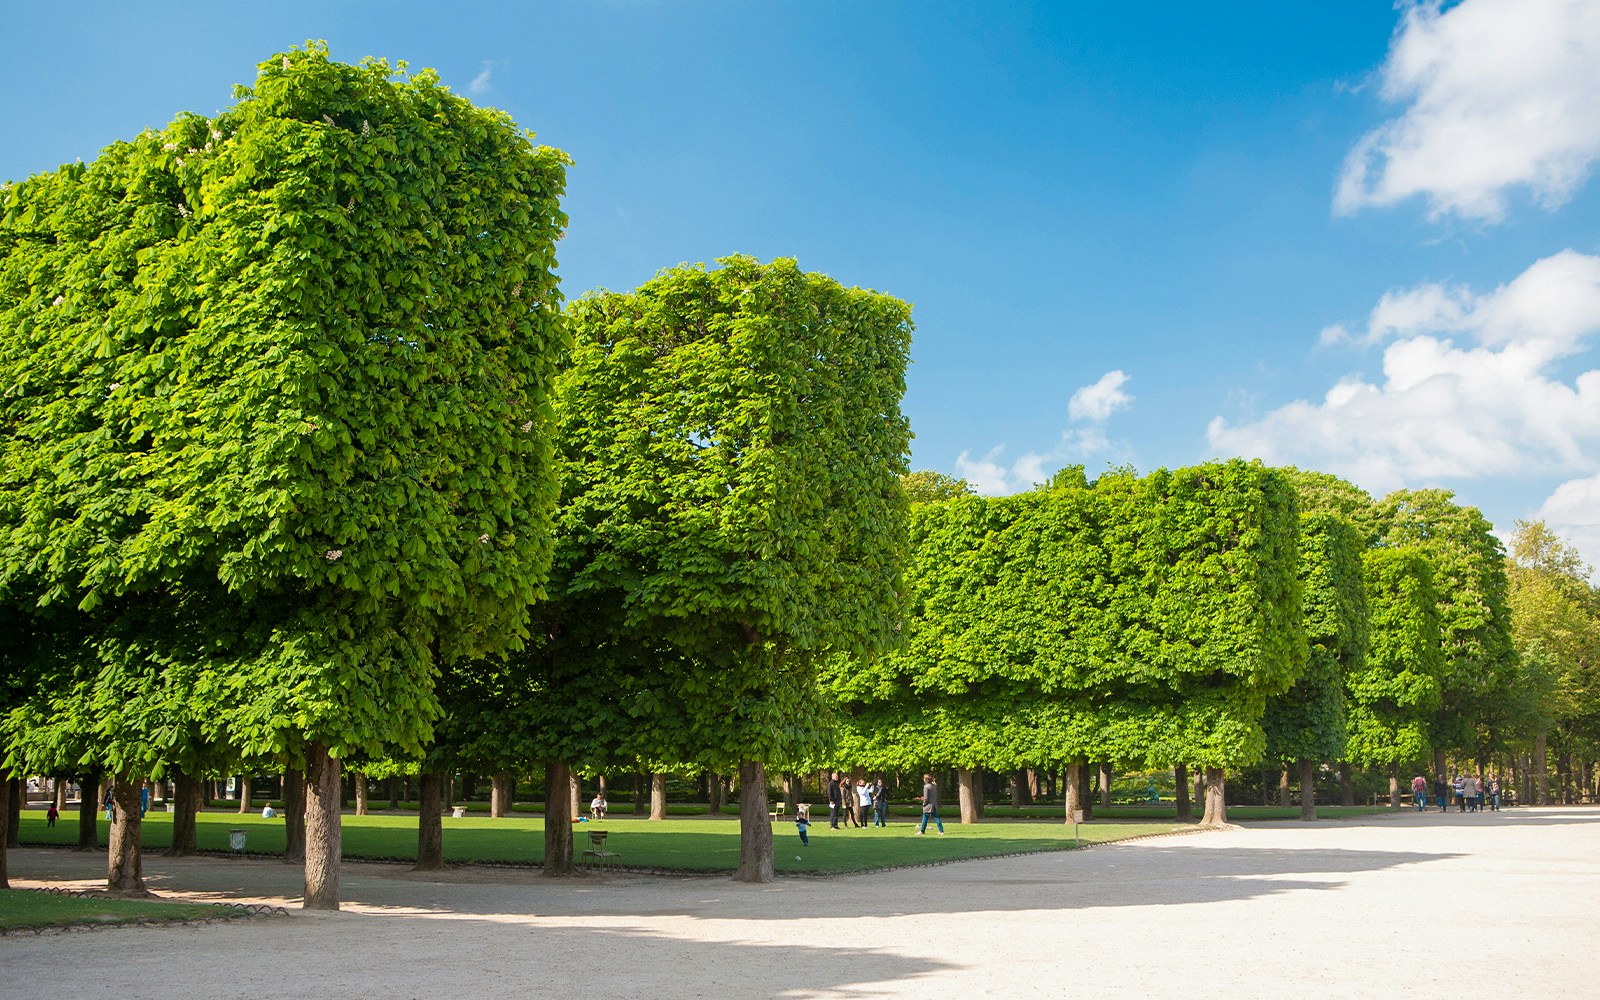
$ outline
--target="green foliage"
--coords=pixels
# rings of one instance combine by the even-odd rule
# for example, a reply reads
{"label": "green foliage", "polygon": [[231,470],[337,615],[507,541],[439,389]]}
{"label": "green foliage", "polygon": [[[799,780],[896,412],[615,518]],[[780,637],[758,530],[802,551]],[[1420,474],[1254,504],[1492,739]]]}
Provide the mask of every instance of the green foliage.
{"label": "green foliage", "polygon": [[1345,518],[1323,511],[1302,516],[1299,572],[1302,585],[1303,614],[1308,650],[1306,671],[1286,694],[1270,699],[1263,723],[1267,736],[1267,759],[1277,762],[1342,760],[1347,732],[1345,697],[1346,673],[1364,670],[1368,631],[1366,599],[1362,573],[1363,540]]}
{"label": "green foliage", "polygon": [[1431,738],[1433,744],[1447,750],[1469,750],[1475,747],[1474,724],[1508,696],[1515,665],[1504,551],[1490,524],[1476,508],[1457,506],[1449,490],[1422,490],[1393,492],[1379,504],[1379,521],[1385,546],[1416,546],[1429,560],[1439,604],[1439,623],[1445,667],[1441,679],[1441,699]]}
{"label": "green foliage", "polygon": [[1554,732],[1600,739],[1600,594],[1588,581],[1589,568],[1570,545],[1550,531],[1543,522],[1518,522],[1511,539],[1513,560],[1508,569],[1508,602],[1519,666],[1508,704],[1509,723],[1525,735]]}
{"label": "green foliage", "polygon": [[936,502],[974,494],[973,487],[963,479],[930,470],[918,470],[901,476],[900,480],[908,502],[912,504]]}
{"label": "green foliage", "polygon": [[880,293],[848,288],[782,259],[763,265],[748,257],[729,257],[718,268],[682,267],[664,272],[631,294],[599,293],[581,298],[568,311],[576,347],[559,385],[564,475],[554,601],[541,621],[543,728],[570,753],[638,756],[721,768],[740,760],[792,760],[822,741],[813,681],[816,664],[843,651],[868,655],[895,643],[906,504],[901,485],[910,430],[899,410],[911,329],[908,305]]}
{"label": "green foliage", "polygon": [[1266,697],[1289,688],[1304,665],[1293,497],[1285,480],[1258,464],[1227,462],[1138,477],[1105,475],[1092,486],[1063,485],[1000,499],[964,498],[913,510],[912,559],[906,574],[908,623],[905,648],[879,660],[833,663],[824,679],[834,700],[849,707],[854,720],[838,746],[841,759],[903,769],[932,761],[970,767],[1006,768],[1088,758],[1136,762],[1244,763],[1259,757],[1263,739],[1259,723]]}
{"label": "green foliage", "polygon": [[1347,673],[1350,701],[1347,759],[1361,765],[1402,764],[1424,758],[1430,749],[1430,724],[1440,701],[1441,677],[1445,669],[1440,642],[1438,599],[1428,561],[1419,551],[1409,548],[1369,549],[1363,561],[1369,625],[1370,645],[1365,666]]}
{"label": "green foliage", "polygon": [[[207,735],[248,754],[295,755],[304,740],[327,743],[340,756],[361,748],[420,748],[436,715],[435,664],[517,643],[550,561],[554,486],[548,388],[565,341],[553,264],[566,156],[533,145],[502,113],[476,108],[424,72],[405,79],[376,59],[354,67],[331,62],[320,44],[269,59],[236,105],[213,120],[191,115],[108,149],[93,162],[34,177],[5,190],[0,235],[0,537],[0,588],[44,604],[145,621],[112,648],[99,641],[70,659],[74,670],[125,670],[130,713],[139,693],[170,686],[204,719]],[[39,710],[131,733],[146,722],[102,719],[92,699],[66,697]],[[203,627],[203,652],[181,637]],[[148,726],[176,724],[151,711]]]}

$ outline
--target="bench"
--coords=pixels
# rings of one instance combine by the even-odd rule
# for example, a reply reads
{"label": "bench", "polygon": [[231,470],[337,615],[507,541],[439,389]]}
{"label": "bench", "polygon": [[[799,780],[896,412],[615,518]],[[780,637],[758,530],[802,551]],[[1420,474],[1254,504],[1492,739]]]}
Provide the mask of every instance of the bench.
{"label": "bench", "polygon": [[463,805],[456,805],[451,807],[451,818],[465,818],[467,814],[467,808]]}

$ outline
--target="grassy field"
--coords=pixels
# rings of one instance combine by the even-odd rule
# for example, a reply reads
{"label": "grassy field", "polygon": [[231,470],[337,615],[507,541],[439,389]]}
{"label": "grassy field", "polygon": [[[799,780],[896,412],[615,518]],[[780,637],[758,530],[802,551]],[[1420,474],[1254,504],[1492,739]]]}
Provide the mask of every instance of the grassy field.
{"label": "grassy field", "polygon": [[[1051,822],[998,821],[969,826],[946,821],[947,835],[916,836],[912,819],[895,817],[887,828],[829,830],[825,821],[811,826],[811,846],[802,848],[793,823],[780,821],[775,827],[776,868],[779,873],[837,873],[1020,853],[1073,849],[1073,826]],[[586,846],[589,829],[610,830],[608,849],[618,852],[617,865],[709,872],[729,872],[738,865],[738,819],[730,815],[657,821],[615,816],[599,824],[580,823],[574,829],[578,851]],[[498,819],[472,816],[443,819],[446,860],[461,862],[536,863],[542,860],[543,819],[520,815]],[[344,852],[348,858],[414,860],[417,840],[415,814],[377,814],[343,817]],[[243,829],[248,853],[282,853],[284,846],[284,821],[234,813],[204,812],[198,818],[198,846],[207,851],[228,851],[230,830]],[[1162,820],[1124,821],[1101,819],[1077,828],[1084,844],[1182,830],[1182,825]],[[20,833],[24,844],[76,844],[76,822],[63,821],[47,828],[42,814],[31,809],[23,815]],[[143,840],[148,850],[170,845],[171,814],[151,811],[144,821]],[[107,841],[107,824],[100,820],[101,842]]]}
{"label": "grassy field", "polygon": [[210,905],[114,899],[107,897],[81,897],[20,890],[0,890],[0,932],[29,928],[52,926],[95,925],[240,917],[246,915],[243,909]]}

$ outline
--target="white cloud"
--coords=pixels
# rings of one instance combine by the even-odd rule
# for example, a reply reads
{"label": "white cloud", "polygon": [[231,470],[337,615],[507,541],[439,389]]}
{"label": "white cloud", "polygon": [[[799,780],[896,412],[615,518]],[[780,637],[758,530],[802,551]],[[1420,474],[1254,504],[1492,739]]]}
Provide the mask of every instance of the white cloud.
{"label": "white cloud", "polygon": [[1567,381],[1554,374],[1555,362],[1581,355],[1600,328],[1600,258],[1565,251],[1535,263],[1515,280],[1487,294],[1433,285],[1386,294],[1373,310],[1366,332],[1346,336],[1368,343],[1385,342],[1382,379],[1370,382],[1356,374],[1338,380],[1318,402],[1295,401],[1256,421],[1235,427],[1219,416],[1207,428],[1212,448],[1278,463],[1296,463],[1345,475],[1375,492],[1442,478],[1600,471],[1600,370],[1588,370]]}
{"label": "white cloud", "polygon": [[1543,504],[1534,516],[1545,521],[1550,529],[1573,545],[1591,567],[1600,567],[1600,474],[1590,477],[1568,481],[1557,488]]}
{"label": "white cloud", "polygon": [[1073,420],[1105,421],[1115,411],[1125,407],[1132,402],[1133,397],[1123,392],[1121,388],[1128,380],[1128,376],[1121,370],[1114,370],[1107,373],[1094,383],[1080,388],[1073,393],[1068,403],[1068,415]]}
{"label": "white cloud", "polygon": [[468,87],[471,94],[480,96],[489,92],[492,88],[492,75],[495,64],[491,61],[486,61],[480,73],[475,76]]}
{"label": "white cloud", "polygon": [[1391,102],[1406,104],[1401,114],[1363,137],[1348,155],[1335,197],[1335,209],[1346,214],[1367,206],[1390,206],[1418,194],[1428,197],[1431,216],[1455,215],[1494,222],[1504,216],[1506,190],[1525,186],[1546,208],[1562,205],[1587,176],[1600,150],[1600,4],[1589,0],[1466,0],[1446,8],[1440,0],[1402,0],[1403,17],[1380,73],[1382,95]]}
{"label": "white cloud", "polygon": [[981,459],[970,459],[968,451],[963,451],[956,459],[956,471],[958,476],[968,481],[978,493],[986,495],[1003,495],[1015,491],[1010,470],[999,462],[1005,446],[1001,445],[992,449]]}

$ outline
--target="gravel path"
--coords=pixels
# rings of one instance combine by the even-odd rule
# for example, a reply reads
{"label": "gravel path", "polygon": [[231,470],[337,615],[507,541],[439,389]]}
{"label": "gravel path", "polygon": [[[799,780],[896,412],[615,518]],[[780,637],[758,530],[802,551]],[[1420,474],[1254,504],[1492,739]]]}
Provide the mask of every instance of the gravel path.
{"label": "gravel path", "polygon": [[[342,912],[205,925],[0,938],[0,997],[37,998],[47,983],[83,997],[468,997],[802,998],[807,997],[1145,997],[1191,993],[1239,998],[1438,998],[1502,992],[1544,1000],[1600,996],[1590,960],[1600,927],[1600,808],[1517,809],[1495,814],[1416,814],[1334,822],[1260,824],[1202,835],[1164,837],[1068,852],[827,879],[790,879],[755,887],[722,878],[615,874],[546,881],[533,872],[473,868],[420,876],[399,865],[345,864]],[[166,896],[293,904],[301,873],[271,860],[146,858],[150,887]],[[12,885],[102,885],[104,860],[61,851],[19,850],[11,852]]]}

